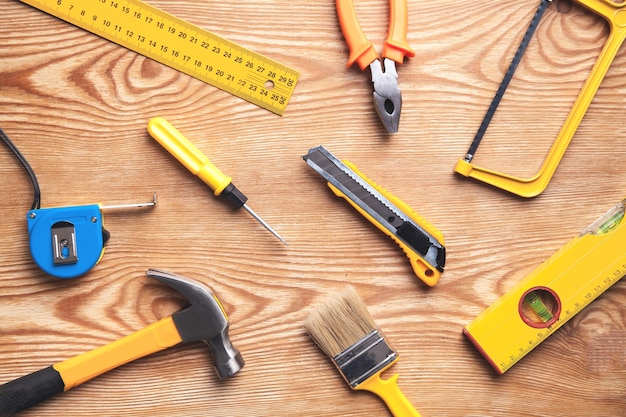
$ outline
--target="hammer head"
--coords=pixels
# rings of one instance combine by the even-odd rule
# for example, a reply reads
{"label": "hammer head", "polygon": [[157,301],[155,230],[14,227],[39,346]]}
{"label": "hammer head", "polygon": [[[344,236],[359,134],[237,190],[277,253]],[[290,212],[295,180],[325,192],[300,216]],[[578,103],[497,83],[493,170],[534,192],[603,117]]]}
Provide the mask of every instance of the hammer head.
{"label": "hammer head", "polygon": [[154,269],[149,269],[147,275],[164,283],[178,291],[190,302],[189,306],[173,314],[172,317],[183,342],[204,341],[212,352],[215,370],[220,378],[227,378],[238,372],[244,365],[244,361],[240,353],[232,344],[228,335],[228,318],[220,302],[210,288],[195,280],[171,273]]}

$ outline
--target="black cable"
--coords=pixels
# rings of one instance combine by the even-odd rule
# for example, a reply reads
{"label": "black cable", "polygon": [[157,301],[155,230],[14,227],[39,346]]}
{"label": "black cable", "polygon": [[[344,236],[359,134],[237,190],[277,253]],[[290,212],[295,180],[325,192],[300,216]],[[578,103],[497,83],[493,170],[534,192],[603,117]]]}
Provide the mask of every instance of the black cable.
{"label": "black cable", "polygon": [[34,192],[34,197],[31,209],[39,209],[41,197],[40,188],[34,171],[28,162],[15,145],[0,127],[0,138],[14,154],[25,169],[30,178],[33,186]]}

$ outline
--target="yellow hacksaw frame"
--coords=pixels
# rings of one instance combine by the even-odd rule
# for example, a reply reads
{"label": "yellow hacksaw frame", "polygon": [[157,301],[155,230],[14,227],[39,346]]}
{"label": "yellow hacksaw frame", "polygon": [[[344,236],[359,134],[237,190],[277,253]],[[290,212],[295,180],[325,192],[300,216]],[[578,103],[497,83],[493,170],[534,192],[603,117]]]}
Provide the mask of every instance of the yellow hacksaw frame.
{"label": "yellow hacksaw frame", "polygon": [[591,11],[603,17],[608,21],[610,32],[607,40],[598,58],[569,113],[562,127],[537,173],[529,178],[522,178],[477,166],[463,159],[459,160],[455,167],[455,171],[463,176],[473,178],[523,197],[535,197],[545,190],[583,118],[608,70],[626,37],[626,2],[622,0],[573,0]]}

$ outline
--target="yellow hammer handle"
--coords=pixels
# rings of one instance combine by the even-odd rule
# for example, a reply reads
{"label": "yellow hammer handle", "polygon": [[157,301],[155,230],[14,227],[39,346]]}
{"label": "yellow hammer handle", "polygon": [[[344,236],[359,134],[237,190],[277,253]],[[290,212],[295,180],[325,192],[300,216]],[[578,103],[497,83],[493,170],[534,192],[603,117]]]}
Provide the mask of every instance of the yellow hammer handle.
{"label": "yellow hammer handle", "polygon": [[156,117],[149,120],[148,127],[148,131],[151,136],[192,173],[202,179],[214,192],[218,197],[226,187],[232,182],[232,178],[225,175],[192,143],[172,125],[166,120],[160,117]]}
{"label": "yellow hammer handle", "polygon": [[64,391],[68,390],[108,371],[134,360],[165,349],[182,342],[182,340],[171,316],[170,316],[130,335],[109,344],[56,364],[52,367],[60,374],[65,386]]}
{"label": "yellow hammer handle", "polygon": [[353,389],[358,390],[365,390],[373,393],[380,397],[386,404],[388,408],[394,417],[422,417],[418,412],[404,395],[397,385],[398,375],[396,374],[388,379],[384,380],[380,378],[381,371],[360,384]]}

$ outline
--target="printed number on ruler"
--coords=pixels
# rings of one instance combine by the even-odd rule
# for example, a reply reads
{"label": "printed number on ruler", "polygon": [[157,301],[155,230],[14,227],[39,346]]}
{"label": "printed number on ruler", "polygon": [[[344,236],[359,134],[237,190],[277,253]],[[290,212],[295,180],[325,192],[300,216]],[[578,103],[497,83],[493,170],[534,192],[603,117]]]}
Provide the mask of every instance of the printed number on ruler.
{"label": "printed number on ruler", "polygon": [[227,40],[138,0],[20,0],[25,3],[111,41],[230,93],[277,114],[283,114],[299,78],[299,72]]}

